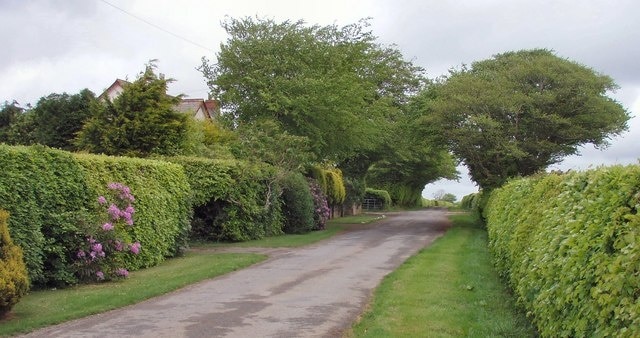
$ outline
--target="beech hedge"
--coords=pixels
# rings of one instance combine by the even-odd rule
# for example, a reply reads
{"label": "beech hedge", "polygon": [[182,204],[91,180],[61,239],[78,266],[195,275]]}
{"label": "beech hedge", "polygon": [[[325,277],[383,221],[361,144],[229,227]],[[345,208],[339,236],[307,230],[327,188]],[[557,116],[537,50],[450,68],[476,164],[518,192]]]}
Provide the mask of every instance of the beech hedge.
{"label": "beech hedge", "polygon": [[258,164],[235,160],[222,160],[187,157],[173,157],[166,160],[182,165],[192,188],[191,203],[194,210],[194,215],[192,236],[196,239],[208,241],[244,241],[282,234],[283,223],[282,206],[279,199],[281,187],[277,186],[275,177],[277,173],[274,167],[264,164]]}
{"label": "beech hedge", "polygon": [[520,303],[531,317],[543,337],[640,337],[640,196],[640,165],[606,167],[588,171],[547,175],[515,180],[492,192],[485,210],[491,250],[499,273],[508,280]]}
{"label": "beech hedge", "polygon": [[86,242],[87,227],[98,226],[98,209],[97,198],[106,192],[108,182],[119,182],[129,186],[137,199],[134,203],[136,224],[131,230],[131,238],[142,243],[142,251],[126,264],[126,268],[133,269],[155,265],[166,257],[178,254],[187,242],[190,212],[189,196],[190,188],[182,167],[167,162],[127,158],[74,154],[41,146],[9,146],[0,144],[0,207],[10,212],[9,229],[13,241],[23,249],[25,261],[31,283],[37,285],[63,285],[77,282],[75,264],[79,247]]}

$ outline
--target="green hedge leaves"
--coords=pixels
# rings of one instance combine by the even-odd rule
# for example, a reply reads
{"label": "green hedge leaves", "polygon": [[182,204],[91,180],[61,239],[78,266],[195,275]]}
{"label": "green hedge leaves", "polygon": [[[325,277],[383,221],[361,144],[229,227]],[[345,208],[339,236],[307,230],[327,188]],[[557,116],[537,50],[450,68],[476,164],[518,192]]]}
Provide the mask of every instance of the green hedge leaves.
{"label": "green hedge leaves", "polygon": [[640,166],[616,166],[566,174],[551,174],[512,181],[492,193],[485,212],[492,251],[500,274],[508,280],[520,303],[532,317],[542,336],[551,337],[596,336],[635,337],[640,335],[640,220]]}
{"label": "green hedge leaves", "polygon": [[26,147],[16,147],[0,145],[0,165],[3,169],[0,173],[0,207],[10,212],[9,229],[14,242],[23,249],[25,261],[31,283],[39,285],[65,285],[77,282],[74,265],[78,248],[86,241],[87,227],[97,227],[97,197],[105,193],[109,182],[120,182],[129,186],[136,197],[136,226],[131,229],[131,239],[142,244],[143,250],[127,263],[127,268],[134,269],[155,265],[166,257],[176,255],[186,246],[189,228],[190,206],[189,202],[190,187],[181,166],[159,161],[91,155],[79,155],[40,146]]}

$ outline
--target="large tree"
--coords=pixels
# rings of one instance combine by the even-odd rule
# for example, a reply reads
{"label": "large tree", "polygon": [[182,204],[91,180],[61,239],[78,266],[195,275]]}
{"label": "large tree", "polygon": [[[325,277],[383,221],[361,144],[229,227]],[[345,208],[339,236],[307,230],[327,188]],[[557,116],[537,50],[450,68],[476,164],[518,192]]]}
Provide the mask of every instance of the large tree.
{"label": "large tree", "polygon": [[76,149],[73,142],[77,134],[82,128],[84,124],[91,114],[90,107],[96,99],[94,93],[87,89],[85,89],[72,96],[66,93],[60,94],[54,93],[40,99],[35,107],[28,113],[33,115],[32,120],[34,124],[34,128],[33,137],[35,142],[52,147],[72,151]]}
{"label": "large tree", "polygon": [[80,149],[95,153],[144,157],[153,154],[172,155],[181,154],[185,143],[189,139],[186,134],[188,129],[187,115],[175,111],[176,104],[180,101],[180,97],[174,97],[166,94],[168,82],[172,81],[154,73],[155,65],[152,61],[132,84],[125,86],[124,91],[112,101],[98,102],[92,105],[93,114],[78,135],[77,144]]}
{"label": "large tree", "polygon": [[579,146],[590,143],[598,147],[606,147],[609,138],[626,130],[629,114],[618,102],[606,95],[617,87],[612,79],[578,63],[556,56],[552,51],[536,49],[499,54],[490,59],[473,63],[470,68],[464,66],[460,69],[451,71],[448,77],[421,93],[414,103],[425,114],[421,121],[422,130],[427,134],[439,135],[442,141],[448,143],[450,149],[468,168],[472,179],[483,188],[493,188],[501,185],[510,177],[530,175],[560,161],[566,156],[578,153]]}
{"label": "large tree", "polygon": [[388,125],[400,111],[399,107],[419,88],[422,78],[421,70],[403,59],[399,51],[392,47],[381,46],[368,29],[365,21],[343,27],[331,26],[306,26],[302,21],[277,23],[271,20],[245,18],[228,20],[223,25],[230,37],[221,47],[216,64],[204,59],[201,69],[207,80],[213,95],[220,99],[223,112],[232,126],[268,119],[274,120],[289,134],[308,138],[313,151],[319,160],[326,160],[339,163],[356,155],[374,150],[381,144]]}

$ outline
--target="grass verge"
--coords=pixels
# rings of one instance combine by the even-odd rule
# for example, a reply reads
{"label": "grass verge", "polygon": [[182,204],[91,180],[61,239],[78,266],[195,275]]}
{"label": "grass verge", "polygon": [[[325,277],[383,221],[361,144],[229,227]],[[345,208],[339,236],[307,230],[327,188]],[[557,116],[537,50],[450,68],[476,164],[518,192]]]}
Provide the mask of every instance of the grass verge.
{"label": "grass verge", "polygon": [[240,269],[266,259],[265,255],[249,254],[228,254],[194,253],[190,252],[184,256],[171,259],[158,266],[134,272],[127,279],[106,283],[78,286],[65,289],[33,291],[26,296],[16,305],[8,318],[0,322],[0,336],[4,336],[31,331],[47,326],[136,303],[180,288],[194,283]]}
{"label": "grass verge", "polygon": [[234,247],[262,247],[266,248],[289,247],[299,247],[315,243],[322,240],[328,239],[341,232],[345,229],[344,225],[351,224],[357,224],[370,223],[383,218],[379,215],[371,214],[363,214],[365,215],[349,216],[333,219],[328,221],[325,230],[319,231],[314,231],[304,234],[287,234],[279,236],[267,237],[262,239],[243,242],[225,243],[227,242],[193,242],[190,246],[195,249]]}
{"label": "grass verge", "polygon": [[516,310],[513,298],[501,282],[493,268],[487,246],[487,236],[479,221],[472,215],[465,214],[451,216],[454,226],[442,237],[437,240],[430,246],[409,259],[398,269],[387,276],[376,290],[369,309],[346,335],[351,337],[532,337],[536,335],[533,327],[523,314]]}

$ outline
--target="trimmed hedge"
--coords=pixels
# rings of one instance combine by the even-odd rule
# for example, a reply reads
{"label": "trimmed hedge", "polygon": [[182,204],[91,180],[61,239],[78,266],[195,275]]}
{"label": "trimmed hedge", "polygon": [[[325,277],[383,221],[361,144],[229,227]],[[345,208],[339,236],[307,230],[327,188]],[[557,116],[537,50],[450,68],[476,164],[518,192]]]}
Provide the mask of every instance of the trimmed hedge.
{"label": "trimmed hedge", "polygon": [[508,280],[520,303],[532,317],[543,337],[607,336],[616,337],[640,337],[640,196],[640,166],[630,166],[616,166],[566,174],[553,174],[511,181],[503,187],[492,192],[485,210],[491,250],[499,273]]}
{"label": "trimmed hedge", "polygon": [[305,178],[301,173],[289,173],[283,181],[283,189],[282,198],[283,204],[282,208],[284,219],[284,225],[283,229],[285,233],[305,233],[313,230],[315,226],[314,215],[314,200],[311,194],[309,184]]}
{"label": "trimmed hedge", "polygon": [[281,203],[279,199],[281,188],[275,183],[276,170],[273,166],[253,164],[246,162],[234,160],[220,160],[186,157],[173,157],[166,160],[182,165],[192,188],[191,202],[195,212],[194,217],[192,236],[196,239],[212,241],[244,241],[282,234],[282,218]]}
{"label": "trimmed hedge", "polygon": [[142,246],[141,252],[127,261],[125,267],[132,270],[156,265],[169,257],[179,255],[187,248],[190,228],[191,206],[189,202],[191,191],[187,178],[182,167],[178,165],[161,161],[135,158],[82,154],[76,154],[74,157],[82,169],[88,188],[84,194],[94,204],[98,196],[107,194],[107,185],[112,182],[119,182],[128,186],[135,197],[133,204],[136,211],[134,218],[136,225],[128,230],[132,242],[140,242]]}
{"label": "trimmed hedge", "polygon": [[25,147],[0,145],[0,165],[3,169],[0,173],[0,208],[10,211],[9,230],[14,242],[22,248],[31,283],[38,285],[60,285],[73,284],[78,281],[75,266],[78,250],[86,241],[88,227],[99,226],[96,222],[104,211],[98,209],[97,196],[105,194],[109,182],[119,182],[128,185],[135,196],[136,226],[131,229],[130,239],[142,243],[143,250],[126,264],[126,268],[133,269],[154,265],[162,261],[165,257],[177,254],[186,245],[189,228],[190,207],[188,200],[190,188],[182,167],[165,162],[128,158],[121,158],[93,155],[81,155],[39,146]]}
{"label": "trimmed hedge", "polygon": [[392,202],[390,194],[385,190],[381,190],[370,188],[366,188],[365,193],[365,198],[373,198],[381,200],[383,203],[383,209],[386,209],[390,207]]}
{"label": "trimmed hedge", "polygon": [[4,317],[12,308],[28,291],[29,287],[29,282],[26,267],[23,261],[23,257],[21,248],[14,244],[10,236],[8,229],[8,214],[5,210],[0,210],[0,318]]}
{"label": "trimmed hedge", "polygon": [[79,223],[91,221],[88,212],[91,207],[91,203],[86,194],[88,189],[82,170],[70,153],[39,146],[28,147],[0,145],[0,208],[7,210],[11,215],[9,222],[9,228],[13,241],[23,249],[25,261],[31,283],[36,284],[71,284],[76,282],[72,267],[75,251],[83,240],[78,227]]}
{"label": "trimmed hedge", "polygon": [[346,196],[346,190],[343,178],[343,175],[341,170],[337,168],[332,168],[326,169],[318,166],[314,166],[309,169],[308,174],[311,178],[315,179],[327,197],[329,204],[333,206],[342,204],[345,200]]}

